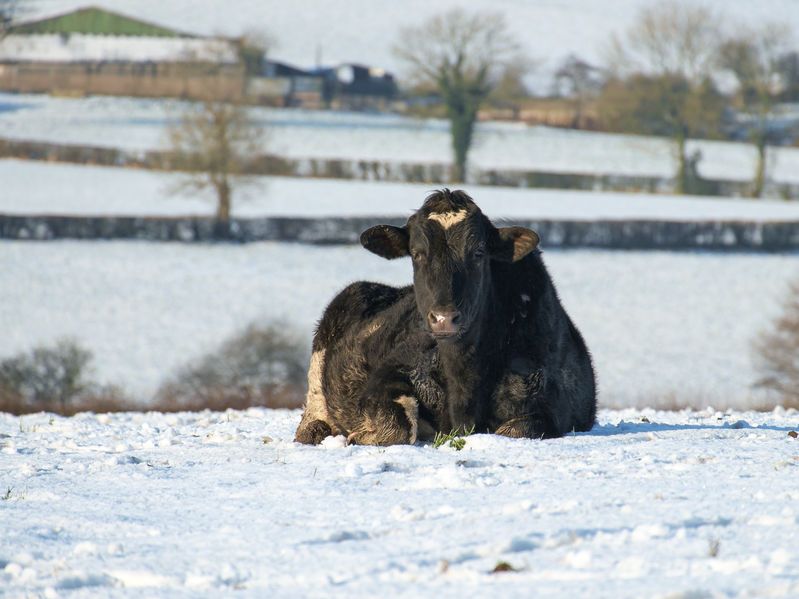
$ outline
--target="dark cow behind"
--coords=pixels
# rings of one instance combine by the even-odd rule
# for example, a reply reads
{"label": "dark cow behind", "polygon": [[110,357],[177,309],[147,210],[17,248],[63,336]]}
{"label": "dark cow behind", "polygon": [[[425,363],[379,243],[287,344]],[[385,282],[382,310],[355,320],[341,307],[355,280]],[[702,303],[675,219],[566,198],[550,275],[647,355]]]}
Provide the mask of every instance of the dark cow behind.
{"label": "dark cow behind", "polygon": [[370,282],[356,282],[344,289],[328,306],[315,334],[310,368],[308,398],[295,440],[304,443],[318,443],[329,434],[344,434],[353,443],[381,445],[416,442],[438,431],[467,430],[496,433],[512,437],[549,438],[591,429],[595,420],[596,400],[594,372],[586,345],[563,308],[541,258],[536,232],[519,227],[495,228],[465,192],[444,190],[431,194],[403,228],[381,225],[364,231],[360,241],[365,248],[385,258],[413,257],[414,286],[398,288]]}

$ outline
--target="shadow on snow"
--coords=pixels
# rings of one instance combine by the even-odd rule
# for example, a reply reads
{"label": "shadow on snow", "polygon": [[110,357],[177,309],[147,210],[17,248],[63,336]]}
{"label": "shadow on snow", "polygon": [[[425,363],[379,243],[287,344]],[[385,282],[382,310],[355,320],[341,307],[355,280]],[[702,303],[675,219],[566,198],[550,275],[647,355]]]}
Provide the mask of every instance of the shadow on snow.
{"label": "shadow on snow", "polygon": [[606,436],[628,434],[636,434],[654,432],[688,431],[695,430],[718,431],[750,429],[754,431],[759,430],[775,431],[788,433],[799,428],[799,421],[796,427],[788,427],[769,425],[752,425],[742,419],[732,422],[724,422],[717,425],[704,423],[690,424],[673,424],[653,422],[631,422],[622,420],[617,424],[597,424],[589,431],[585,433],[577,433],[578,435],[593,436]]}

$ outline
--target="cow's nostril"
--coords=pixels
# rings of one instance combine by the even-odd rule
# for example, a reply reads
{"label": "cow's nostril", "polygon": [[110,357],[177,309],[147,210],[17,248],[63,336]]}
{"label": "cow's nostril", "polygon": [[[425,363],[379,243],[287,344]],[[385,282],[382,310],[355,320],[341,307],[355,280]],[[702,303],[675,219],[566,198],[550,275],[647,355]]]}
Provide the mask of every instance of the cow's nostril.
{"label": "cow's nostril", "polygon": [[461,314],[459,311],[451,310],[444,310],[440,311],[432,310],[428,314],[428,319],[431,330],[435,335],[442,336],[452,336],[457,334],[460,328]]}

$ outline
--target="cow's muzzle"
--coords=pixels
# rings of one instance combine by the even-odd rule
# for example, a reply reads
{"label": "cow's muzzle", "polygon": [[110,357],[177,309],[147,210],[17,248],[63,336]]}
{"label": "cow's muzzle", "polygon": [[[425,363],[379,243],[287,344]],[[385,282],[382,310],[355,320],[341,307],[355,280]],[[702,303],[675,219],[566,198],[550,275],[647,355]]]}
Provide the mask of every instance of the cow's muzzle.
{"label": "cow's muzzle", "polygon": [[433,335],[437,338],[445,339],[457,337],[461,331],[461,327],[462,317],[460,312],[456,310],[438,309],[433,309],[428,314],[428,324]]}

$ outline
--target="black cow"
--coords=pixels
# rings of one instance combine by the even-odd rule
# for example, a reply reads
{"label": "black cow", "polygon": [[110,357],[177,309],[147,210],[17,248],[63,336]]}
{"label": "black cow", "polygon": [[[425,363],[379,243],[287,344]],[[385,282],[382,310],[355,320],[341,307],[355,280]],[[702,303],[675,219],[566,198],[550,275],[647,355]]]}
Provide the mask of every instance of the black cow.
{"label": "black cow", "polygon": [[410,255],[413,261],[414,285],[400,288],[367,282],[356,282],[339,293],[325,311],[314,338],[306,406],[295,439],[303,443],[318,443],[329,434],[344,434],[353,443],[382,445],[411,443],[440,431],[471,429],[514,437],[549,438],[592,429],[596,410],[595,377],[586,345],[562,306],[540,256],[537,233],[520,227],[495,228],[465,192],[444,190],[431,194],[403,228],[380,225],[363,232],[360,243],[367,249],[387,259]]}

